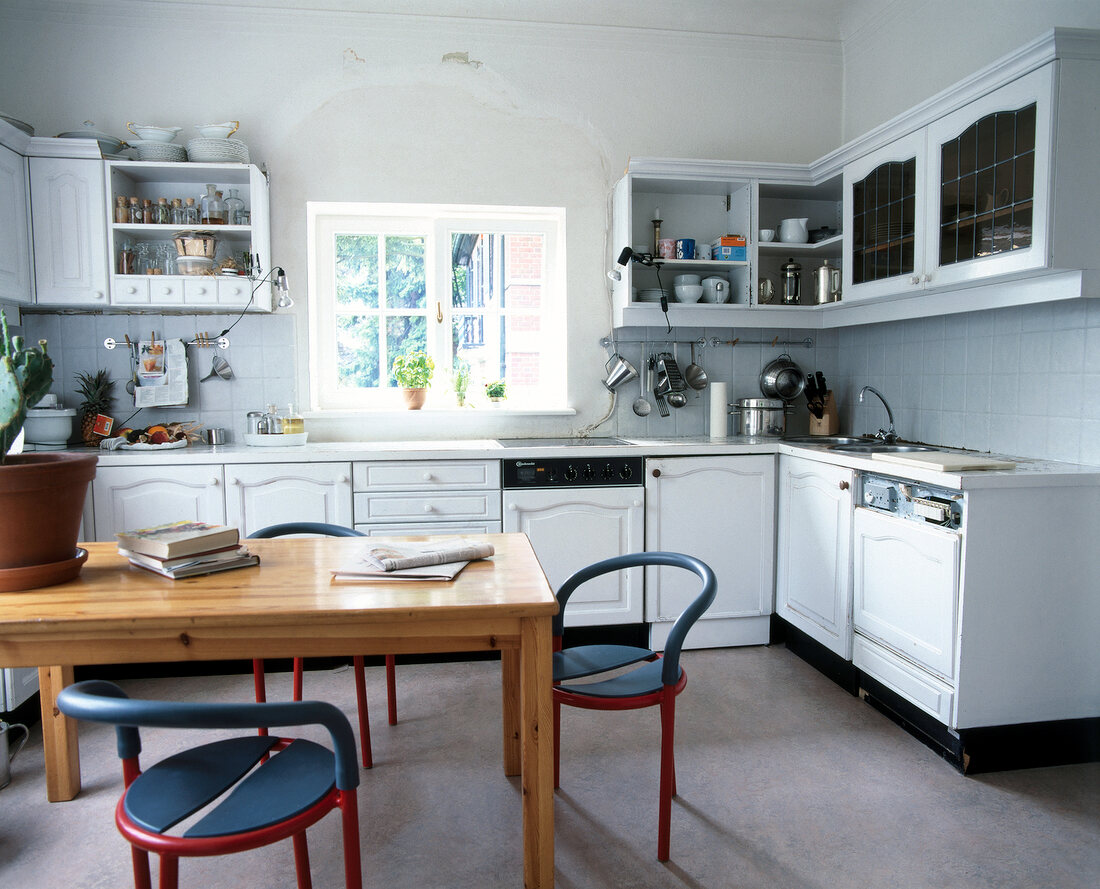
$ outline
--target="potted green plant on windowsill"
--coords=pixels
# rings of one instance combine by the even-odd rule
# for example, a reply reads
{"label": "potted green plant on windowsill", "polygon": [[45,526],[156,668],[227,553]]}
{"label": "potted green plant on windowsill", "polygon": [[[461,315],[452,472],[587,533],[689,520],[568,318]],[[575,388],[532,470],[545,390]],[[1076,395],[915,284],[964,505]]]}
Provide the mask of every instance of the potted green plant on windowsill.
{"label": "potted green plant on windowsill", "polygon": [[497,403],[503,402],[506,398],[506,384],[504,380],[499,380],[485,384],[486,395],[490,402]]}
{"label": "potted green plant on windowsill", "polygon": [[7,453],[23,428],[28,407],[38,402],[53,383],[53,365],[43,339],[36,347],[25,348],[22,336],[9,337],[6,315],[0,310],[0,511],[0,591],[26,589],[66,582],[77,575],[88,553],[76,547],[87,488],[95,473],[97,456],[59,452],[16,454]]}
{"label": "potted green plant on windowsill", "polygon": [[434,360],[422,350],[414,350],[394,358],[391,369],[394,379],[402,389],[408,410],[417,410],[422,407],[434,373]]}
{"label": "potted green plant on windowsill", "polygon": [[452,373],[456,398],[459,407],[465,406],[466,402],[466,398],[471,376],[471,368],[469,362],[461,358],[456,358],[453,366]]}

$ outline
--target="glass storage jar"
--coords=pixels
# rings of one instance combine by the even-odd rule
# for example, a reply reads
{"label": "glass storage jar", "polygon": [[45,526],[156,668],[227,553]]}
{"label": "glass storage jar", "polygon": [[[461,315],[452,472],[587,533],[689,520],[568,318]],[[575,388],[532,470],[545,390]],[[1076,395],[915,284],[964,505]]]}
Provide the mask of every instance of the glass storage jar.
{"label": "glass storage jar", "polygon": [[227,216],[227,224],[243,224],[240,218],[244,208],[244,201],[239,197],[237,188],[229,188],[229,196],[224,200]]}
{"label": "glass storage jar", "polygon": [[226,207],[220,196],[215,184],[206,184],[207,193],[200,198],[200,224],[205,225],[217,225],[226,223]]}

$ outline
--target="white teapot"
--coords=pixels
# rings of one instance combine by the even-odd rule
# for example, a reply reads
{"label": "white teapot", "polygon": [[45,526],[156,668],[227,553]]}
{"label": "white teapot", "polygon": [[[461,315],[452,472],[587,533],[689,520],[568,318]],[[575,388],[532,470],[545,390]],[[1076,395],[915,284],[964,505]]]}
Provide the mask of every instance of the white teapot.
{"label": "white teapot", "polygon": [[787,243],[805,243],[809,240],[808,229],[808,218],[790,218],[781,220],[779,228],[779,241]]}

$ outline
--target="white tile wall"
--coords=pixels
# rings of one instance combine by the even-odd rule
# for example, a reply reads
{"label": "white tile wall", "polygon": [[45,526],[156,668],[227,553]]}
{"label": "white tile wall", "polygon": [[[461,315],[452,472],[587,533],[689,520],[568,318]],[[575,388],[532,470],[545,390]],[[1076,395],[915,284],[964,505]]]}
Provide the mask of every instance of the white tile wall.
{"label": "white tile wall", "polygon": [[[55,364],[53,391],[59,393],[66,407],[79,407],[74,375],[106,367],[116,381],[115,420],[143,427],[159,420],[196,420],[206,427],[222,427],[230,430],[232,441],[240,441],[246,426],[246,413],[274,402],[283,411],[289,402],[295,401],[294,355],[295,329],[292,315],[245,315],[228,334],[230,345],[227,350],[189,346],[189,404],[185,407],[148,408],[130,419],[134,405],[123,387],[129,376],[127,348],[106,349],[102,344],[108,336],[122,342],[127,334],[133,340],[148,339],[154,330],[160,336],[193,340],[198,331],[214,336],[237,320],[238,315],[80,315],[24,314],[23,333],[32,342],[44,337]],[[228,360],[234,376],[228,381],[215,377],[204,383],[198,381],[210,371],[214,352]]]}

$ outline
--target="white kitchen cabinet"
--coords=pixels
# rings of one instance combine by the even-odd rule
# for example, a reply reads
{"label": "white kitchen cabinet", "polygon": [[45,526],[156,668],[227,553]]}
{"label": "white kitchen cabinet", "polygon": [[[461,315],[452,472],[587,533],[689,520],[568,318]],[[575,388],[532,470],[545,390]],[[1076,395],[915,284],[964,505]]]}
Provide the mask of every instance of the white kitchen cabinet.
{"label": "white kitchen cabinet", "polygon": [[466,533],[467,528],[487,528],[498,534],[501,528],[500,474],[499,460],[402,460],[357,462],[353,466],[354,528],[369,534],[377,534],[385,526],[387,533],[414,533],[433,534]]}
{"label": "white kitchen cabinet", "polygon": [[[228,309],[272,310],[272,288],[267,282],[252,295],[257,281],[271,269],[268,180],[260,169],[252,164],[166,163],[107,161],[105,167],[107,192],[110,197],[104,221],[109,233],[113,306],[139,308],[185,308],[196,311],[220,311]],[[255,279],[242,276],[176,275],[121,274],[119,259],[124,242],[136,247],[143,243],[153,250],[164,244],[172,244],[174,233],[185,229],[209,231],[217,238],[215,260],[232,257],[242,266],[244,254],[258,256],[261,270]],[[194,198],[197,206],[208,182],[228,194],[227,188],[236,188],[250,215],[250,224],[218,225],[137,224],[116,222],[113,215],[117,197],[157,200],[163,196],[170,203],[175,198]]]}
{"label": "white kitchen cabinet", "polygon": [[183,520],[225,523],[225,501],[223,491],[223,470],[221,465],[171,465],[99,467],[92,483],[92,493],[94,505],[95,539],[99,541],[113,541],[118,531],[147,527]]}
{"label": "white kitchen cabinet", "polygon": [[[717,598],[689,634],[684,647],[695,648],[768,643],[774,598],[775,523],[775,458],[771,454],[712,457],[651,458],[646,461],[646,551],[677,551],[703,559],[717,573],[718,585]],[[661,648],[676,618],[699,592],[697,579],[684,572],[646,568],[646,620],[651,623],[651,645]]]}
{"label": "white kitchen cabinet", "polygon": [[37,668],[4,668],[0,673],[0,712],[10,712],[27,700],[38,691],[38,677]]}
{"label": "white kitchen cabinet", "polygon": [[25,304],[33,301],[31,253],[28,221],[26,161],[21,155],[0,144],[0,302],[19,303]]}
{"label": "white kitchen cabinet", "polygon": [[108,264],[106,231],[104,225],[106,206],[101,161],[87,159],[30,157],[29,164],[36,304],[44,306],[105,308],[108,304]]}
{"label": "white kitchen cabinet", "polygon": [[850,660],[852,647],[851,604],[851,531],[854,473],[849,469],[782,454],[779,460],[777,517],[776,614],[846,660]]}
{"label": "white kitchen cabinet", "polygon": [[[552,589],[556,590],[577,570],[604,559],[645,550],[644,489],[640,485],[635,487],[544,489],[508,489],[503,494],[503,531],[525,533],[529,538]],[[644,578],[642,569],[635,568],[609,574],[582,585],[570,599],[565,618],[565,626],[584,626],[641,623],[644,615]]]}
{"label": "white kitchen cabinet", "polygon": [[224,467],[226,523],[238,527],[242,536],[246,537],[265,527],[278,523],[302,521],[329,523],[349,527],[353,524],[352,503],[351,464],[345,462],[327,463],[229,464]]}

